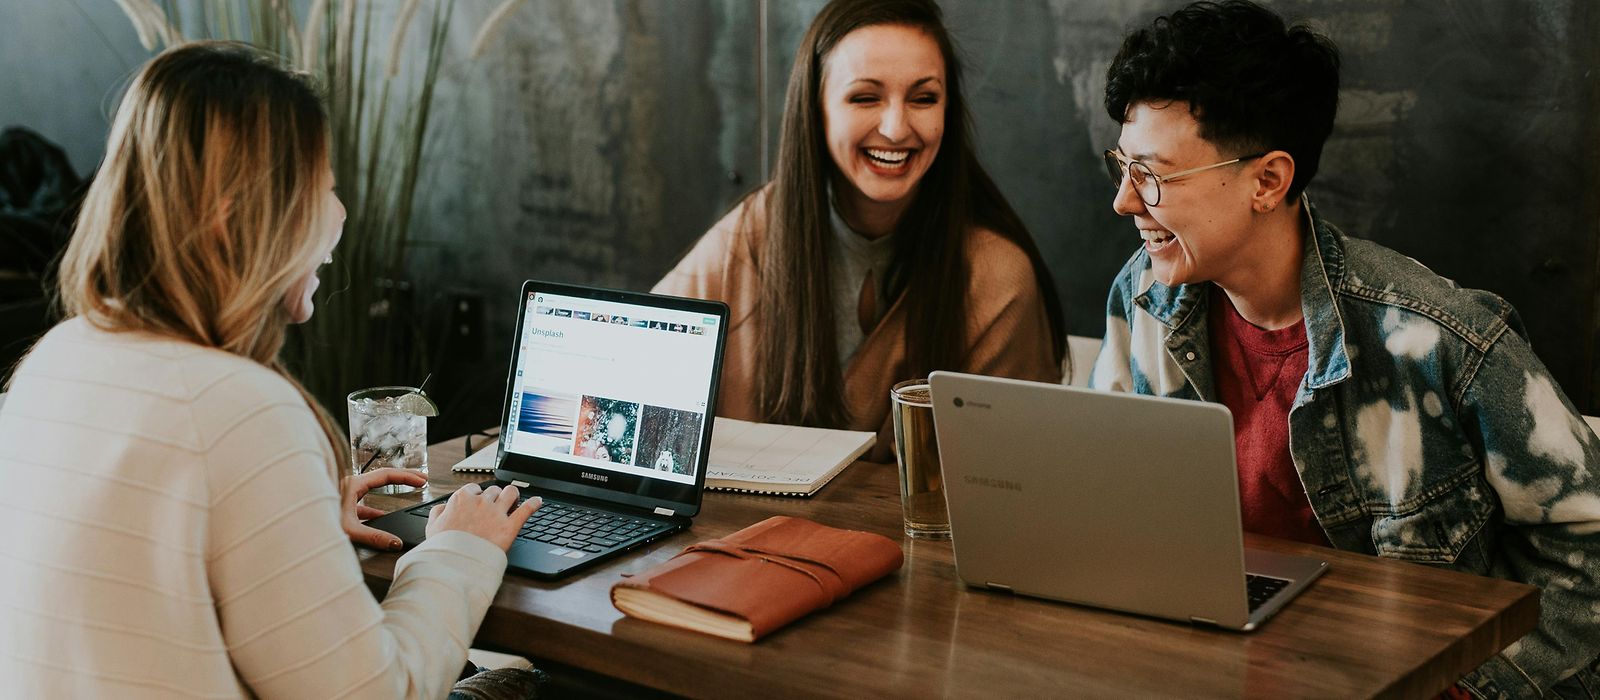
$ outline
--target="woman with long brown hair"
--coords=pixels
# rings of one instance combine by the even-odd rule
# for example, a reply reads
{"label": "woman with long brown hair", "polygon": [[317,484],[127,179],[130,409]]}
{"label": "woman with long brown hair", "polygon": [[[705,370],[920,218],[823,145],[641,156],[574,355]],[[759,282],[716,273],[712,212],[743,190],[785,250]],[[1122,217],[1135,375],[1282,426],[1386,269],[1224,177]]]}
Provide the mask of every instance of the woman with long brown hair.
{"label": "woman with long brown hair", "polygon": [[833,0],[816,17],[798,48],[788,87],[779,151],[771,182],[742,199],[655,288],[657,292],[718,299],[732,309],[718,412],[741,419],[879,431],[873,459],[887,459],[892,447],[887,396],[893,383],[943,369],[1059,382],[1065,341],[1061,308],[1052,279],[1023,223],[976,159],[961,84],[961,64],[933,0]]}
{"label": "woman with long brown hair", "polygon": [[0,417],[0,519],[8,533],[0,547],[6,573],[0,579],[1,695],[22,697],[231,696],[292,697],[443,697],[463,667],[467,645],[499,586],[510,542],[539,500],[514,509],[516,490],[464,488],[430,515],[426,542],[399,560],[390,594],[380,605],[367,589],[347,535],[361,491],[386,480],[420,483],[420,477],[375,472],[350,485],[343,500],[336,481],[347,447],[338,426],[278,363],[286,325],[310,318],[317,271],[338,242],[344,211],[332,188],[326,112],[308,82],[242,44],[204,43],[175,47],[147,63],[135,78],[114,119],[105,160],[88,192],[60,271],[59,292],[69,318],[46,334],[18,367]]}

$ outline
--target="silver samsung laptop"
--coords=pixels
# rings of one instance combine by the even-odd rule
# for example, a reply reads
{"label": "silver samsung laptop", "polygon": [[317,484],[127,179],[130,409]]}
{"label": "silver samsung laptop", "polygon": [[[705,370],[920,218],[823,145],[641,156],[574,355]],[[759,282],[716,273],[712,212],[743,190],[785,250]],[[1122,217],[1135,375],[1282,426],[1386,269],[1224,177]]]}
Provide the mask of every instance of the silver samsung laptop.
{"label": "silver samsung laptop", "polygon": [[1231,415],[1222,405],[936,371],[930,378],[958,575],[968,585],[1000,589],[1044,598],[1238,630],[1254,630],[1326,570],[1327,563],[1313,558],[1244,549]]}

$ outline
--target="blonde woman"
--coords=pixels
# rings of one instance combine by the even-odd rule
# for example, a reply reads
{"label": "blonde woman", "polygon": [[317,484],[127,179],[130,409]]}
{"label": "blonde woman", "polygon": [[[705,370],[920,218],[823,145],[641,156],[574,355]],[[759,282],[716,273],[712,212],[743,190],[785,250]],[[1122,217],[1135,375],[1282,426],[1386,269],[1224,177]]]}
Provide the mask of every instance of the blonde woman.
{"label": "blonde woman", "polygon": [[0,545],[0,697],[443,697],[463,666],[468,644],[500,584],[508,545],[539,500],[515,508],[516,490],[464,488],[430,515],[427,542],[400,559],[390,594],[380,605],[369,592],[341,523],[355,524],[356,496],[393,475],[371,476],[341,499],[335,480],[346,446],[338,426],[283,369],[277,358],[287,325],[310,318],[317,270],[337,244],[344,213],[328,168],[328,123],[317,95],[303,80],[243,45],[208,43],[175,47],[149,62],[135,78],[114,120],[106,158],[89,191],[61,269],[59,291],[69,319],[50,331],[19,366],[0,418],[0,521],[9,535]]}

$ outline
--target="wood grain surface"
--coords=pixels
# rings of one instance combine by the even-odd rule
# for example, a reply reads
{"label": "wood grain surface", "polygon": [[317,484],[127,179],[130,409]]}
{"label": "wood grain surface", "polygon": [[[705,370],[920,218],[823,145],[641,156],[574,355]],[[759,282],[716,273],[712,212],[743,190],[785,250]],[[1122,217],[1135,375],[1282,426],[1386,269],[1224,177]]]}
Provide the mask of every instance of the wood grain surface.
{"label": "wood grain surface", "polygon": [[[565,664],[690,697],[804,696],[859,697],[1079,696],[1428,698],[1536,626],[1538,590],[1526,585],[1248,535],[1250,547],[1316,555],[1330,561],[1330,571],[1257,633],[1232,633],[968,588],[957,580],[949,542],[912,541],[902,535],[894,466],[858,461],[810,500],[710,492],[692,529],[567,580],[548,583],[508,574],[474,644]],[[692,542],[722,536],[774,514],[802,516],[830,525],[880,533],[902,542],[907,560],[902,570],[754,644],[742,644],[626,618],[609,603],[609,588],[619,577],[661,563]],[[448,471],[463,455],[463,437],[430,447],[431,482],[423,492],[391,497],[369,496],[368,504],[388,510],[449,493],[471,479]],[[369,585],[379,596],[388,588],[397,555],[358,549]]]}

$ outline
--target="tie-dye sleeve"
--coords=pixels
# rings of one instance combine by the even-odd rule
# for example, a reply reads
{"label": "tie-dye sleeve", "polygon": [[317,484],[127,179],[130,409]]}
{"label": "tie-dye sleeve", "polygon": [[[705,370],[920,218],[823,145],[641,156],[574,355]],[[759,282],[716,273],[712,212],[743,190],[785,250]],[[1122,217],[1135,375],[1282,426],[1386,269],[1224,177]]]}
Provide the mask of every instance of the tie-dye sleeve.
{"label": "tie-dye sleeve", "polygon": [[1089,388],[1105,391],[1129,392],[1134,390],[1131,362],[1131,319],[1137,310],[1133,303],[1135,282],[1140,279],[1145,257],[1136,253],[1124,266],[1113,282],[1107,298],[1105,334],[1089,378]]}
{"label": "tie-dye sleeve", "polygon": [[1468,676],[1465,683],[1487,697],[1542,696],[1553,685],[1594,663],[1600,652],[1600,441],[1554,382],[1523,337],[1507,331],[1486,354],[1463,399],[1461,415],[1482,437],[1477,449],[1488,480],[1500,499],[1505,521],[1496,544],[1496,573],[1537,586],[1542,591],[1539,627]]}

